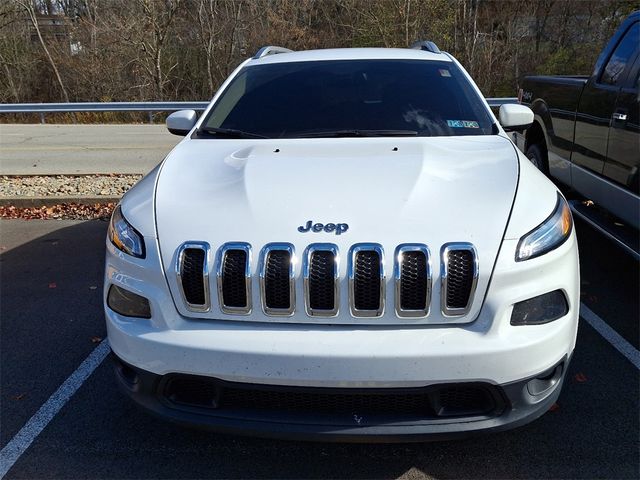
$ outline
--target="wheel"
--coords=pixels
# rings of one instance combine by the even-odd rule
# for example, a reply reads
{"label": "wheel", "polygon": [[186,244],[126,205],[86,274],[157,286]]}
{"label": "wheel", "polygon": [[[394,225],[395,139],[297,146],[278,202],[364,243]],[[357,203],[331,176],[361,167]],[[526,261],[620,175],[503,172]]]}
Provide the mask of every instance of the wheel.
{"label": "wheel", "polygon": [[545,147],[539,144],[533,144],[527,149],[526,154],[527,158],[541,171],[545,174],[549,174],[548,165],[548,159],[546,149]]}

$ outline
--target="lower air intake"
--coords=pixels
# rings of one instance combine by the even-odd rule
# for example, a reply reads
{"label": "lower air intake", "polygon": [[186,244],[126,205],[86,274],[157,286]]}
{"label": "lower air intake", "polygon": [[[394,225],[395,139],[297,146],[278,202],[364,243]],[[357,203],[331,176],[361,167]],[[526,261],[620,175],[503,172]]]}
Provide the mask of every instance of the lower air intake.
{"label": "lower air intake", "polygon": [[179,374],[171,374],[160,381],[159,394],[174,408],[198,409],[201,413],[219,416],[272,420],[281,416],[304,423],[308,421],[332,424],[345,424],[353,426],[353,418],[355,414],[368,424],[386,424],[405,421],[436,420],[449,417],[468,418],[499,415],[506,405],[498,387],[482,383],[466,383],[454,385],[436,385],[414,388],[365,389],[317,388],[243,384],[223,381],[212,378]]}

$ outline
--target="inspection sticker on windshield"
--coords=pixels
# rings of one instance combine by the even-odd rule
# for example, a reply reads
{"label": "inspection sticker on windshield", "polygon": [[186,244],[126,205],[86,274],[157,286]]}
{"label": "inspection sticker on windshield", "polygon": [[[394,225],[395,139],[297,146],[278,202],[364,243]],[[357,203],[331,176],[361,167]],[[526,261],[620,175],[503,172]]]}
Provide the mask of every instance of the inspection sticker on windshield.
{"label": "inspection sticker on windshield", "polygon": [[479,125],[477,121],[452,120],[447,120],[447,124],[449,127],[456,128],[479,128]]}
{"label": "inspection sticker on windshield", "polygon": [[451,74],[449,70],[447,69],[438,69],[440,76],[445,77],[451,77]]}

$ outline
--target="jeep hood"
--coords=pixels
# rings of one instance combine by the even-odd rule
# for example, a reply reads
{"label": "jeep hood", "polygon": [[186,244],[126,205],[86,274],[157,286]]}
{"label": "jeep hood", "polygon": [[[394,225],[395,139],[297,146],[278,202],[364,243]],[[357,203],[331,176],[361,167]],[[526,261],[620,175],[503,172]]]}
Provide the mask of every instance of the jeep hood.
{"label": "jeep hood", "polygon": [[[508,221],[518,181],[518,159],[511,141],[497,135],[476,137],[299,139],[241,140],[220,139],[183,141],[167,156],[158,179],[155,200],[157,233],[162,261],[176,306],[183,316],[273,322],[386,324],[447,322],[440,312],[439,256],[442,245],[449,242],[471,242],[478,251],[479,277],[471,311],[458,321],[472,321],[479,312]],[[298,259],[310,243],[329,242],[338,245],[342,260],[340,268],[341,306],[338,318],[309,317],[305,314],[300,267],[296,272],[296,311],[292,317],[268,317],[261,312],[257,271],[259,250],[269,242],[287,242],[294,245]],[[213,259],[217,249],[226,242],[247,242],[252,245],[253,313],[248,316],[224,314],[218,308],[215,287],[215,270],[211,272],[211,311],[205,314],[187,311],[179,289],[175,272],[177,248],[186,241],[202,241],[210,243]],[[403,243],[424,243],[431,249],[433,275],[433,290],[430,316],[425,319],[398,319],[394,312],[393,260],[395,247]],[[347,302],[346,260],[349,247],[358,242],[380,243],[385,250],[386,310],[381,319],[351,318]],[[348,224],[348,230],[340,235],[333,232],[299,232],[298,228],[309,221],[316,223]]]}

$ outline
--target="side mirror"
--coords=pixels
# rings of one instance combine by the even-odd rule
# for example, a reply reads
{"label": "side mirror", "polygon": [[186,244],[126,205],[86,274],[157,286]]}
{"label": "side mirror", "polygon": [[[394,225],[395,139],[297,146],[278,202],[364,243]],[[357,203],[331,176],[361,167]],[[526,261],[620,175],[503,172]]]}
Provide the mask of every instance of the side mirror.
{"label": "side mirror", "polygon": [[166,126],[170,133],[181,136],[186,136],[191,130],[196,123],[197,119],[197,113],[193,110],[183,110],[172,113],[166,118]]}
{"label": "side mirror", "polygon": [[504,104],[500,107],[499,114],[499,121],[503,128],[506,132],[515,131],[523,131],[532,125],[534,120],[534,115],[531,109],[526,106],[518,104]]}

